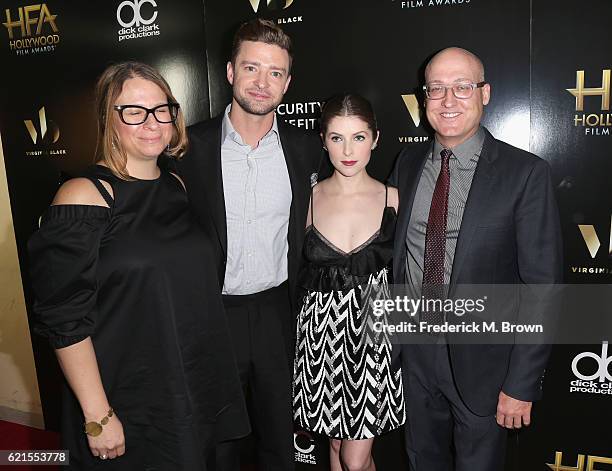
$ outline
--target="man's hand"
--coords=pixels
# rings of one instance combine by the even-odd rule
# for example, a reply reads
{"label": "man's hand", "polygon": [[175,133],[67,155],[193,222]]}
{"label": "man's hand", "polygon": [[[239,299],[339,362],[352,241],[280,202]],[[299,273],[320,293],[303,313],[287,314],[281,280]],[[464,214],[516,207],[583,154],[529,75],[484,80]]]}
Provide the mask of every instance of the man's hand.
{"label": "man's hand", "polygon": [[500,391],[498,401],[496,416],[497,423],[501,426],[510,429],[517,429],[522,427],[522,424],[526,426],[530,425],[530,417],[532,405],[532,402],[527,402],[515,399],[507,395],[502,391]]}

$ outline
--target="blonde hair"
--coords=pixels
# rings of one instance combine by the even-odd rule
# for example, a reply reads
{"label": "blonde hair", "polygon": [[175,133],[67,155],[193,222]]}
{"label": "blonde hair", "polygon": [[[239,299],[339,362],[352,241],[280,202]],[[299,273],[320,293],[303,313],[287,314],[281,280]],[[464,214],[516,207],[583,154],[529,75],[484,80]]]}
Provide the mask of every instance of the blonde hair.
{"label": "blonde hair", "polygon": [[[98,139],[96,149],[97,160],[103,163],[119,178],[126,180],[131,179],[127,171],[127,154],[118,137],[113,118],[115,111],[113,107],[123,88],[124,83],[129,79],[138,77],[149,81],[159,86],[166,96],[169,103],[177,103],[168,84],[158,71],[144,63],[130,61],[114,64],[105,69],[98,80],[96,87],[96,105],[98,125]],[[187,149],[188,143],[186,127],[183,113],[179,108],[176,120],[173,124],[173,134],[168,148],[164,153],[172,158],[180,159]]]}

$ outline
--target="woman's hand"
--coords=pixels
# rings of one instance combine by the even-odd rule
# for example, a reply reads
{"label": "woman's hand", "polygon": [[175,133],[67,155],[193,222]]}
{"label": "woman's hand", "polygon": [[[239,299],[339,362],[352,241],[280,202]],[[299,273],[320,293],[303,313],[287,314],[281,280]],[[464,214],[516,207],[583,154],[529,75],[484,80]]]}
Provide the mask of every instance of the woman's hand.
{"label": "woman's hand", "polygon": [[[91,337],[83,340],[67,347],[56,349],[57,358],[67,380],[76,396],[82,409],[85,422],[100,422],[104,416],[108,416],[111,407],[103,387]],[[125,454],[125,441],[123,427],[118,417],[114,413],[103,427],[101,434],[96,437],[87,436],[90,449],[93,455],[102,459],[113,458]]]}
{"label": "woman's hand", "polygon": [[96,437],[87,436],[90,449],[93,455],[102,459],[112,459],[121,456],[125,453],[125,438],[122,424],[116,414],[109,419],[107,424],[103,426],[102,433]]}

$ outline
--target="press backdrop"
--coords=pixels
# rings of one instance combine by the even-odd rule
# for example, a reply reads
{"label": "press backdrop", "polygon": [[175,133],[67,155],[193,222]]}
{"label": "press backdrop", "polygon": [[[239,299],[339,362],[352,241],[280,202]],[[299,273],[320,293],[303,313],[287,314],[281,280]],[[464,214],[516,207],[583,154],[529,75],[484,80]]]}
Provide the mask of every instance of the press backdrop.
{"label": "press backdrop", "polygon": [[[221,113],[232,96],[224,75],[233,33],[240,23],[255,16],[275,20],[295,39],[295,59],[291,87],[277,113],[298,127],[315,128],[321,102],[335,92],[356,91],[371,99],[379,119],[381,139],[368,170],[379,179],[386,178],[400,149],[431,136],[418,105],[424,63],[433,52],[450,45],[466,47],[482,58],[493,94],[483,122],[496,137],[535,153],[551,163],[561,213],[567,283],[611,283],[612,223],[610,78],[612,66],[612,3],[602,0],[375,0],[90,0],[86,2],[53,1],[43,2],[5,0],[0,31],[1,84],[0,131],[6,178],[0,178],[0,196],[5,224],[8,235],[0,246],[0,260],[12,260],[13,280],[21,278],[22,286],[0,285],[0,369],[5,387],[0,389],[0,418],[10,418],[9,409],[36,415],[40,415],[39,387],[47,427],[57,427],[59,373],[52,353],[40,339],[32,338],[38,384],[35,379],[27,329],[14,327],[26,324],[26,308],[31,300],[25,244],[61,181],[93,162],[95,143],[95,121],[92,90],[97,76],[109,63],[132,58],[152,64],[166,76],[190,123]],[[545,399],[535,406],[533,426],[509,439],[508,470],[612,470],[612,447],[607,426],[612,415],[612,379],[606,334],[600,344],[556,347],[545,380]],[[324,438],[296,429],[295,440],[296,459],[301,470],[327,470],[327,446]],[[407,469],[398,431],[376,441],[375,456],[380,471]]]}

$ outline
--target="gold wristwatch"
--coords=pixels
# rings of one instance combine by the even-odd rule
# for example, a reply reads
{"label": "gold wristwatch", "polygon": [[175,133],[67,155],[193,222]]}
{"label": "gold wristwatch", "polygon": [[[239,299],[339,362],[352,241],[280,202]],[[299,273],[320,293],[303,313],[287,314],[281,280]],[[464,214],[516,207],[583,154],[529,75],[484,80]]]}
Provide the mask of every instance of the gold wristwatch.
{"label": "gold wristwatch", "polygon": [[91,421],[84,424],[84,432],[88,435],[93,437],[97,437],[101,434],[103,430],[103,426],[107,424],[109,420],[114,414],[114,409],[110,408],[106,416],[100,420],[100,422]]}

